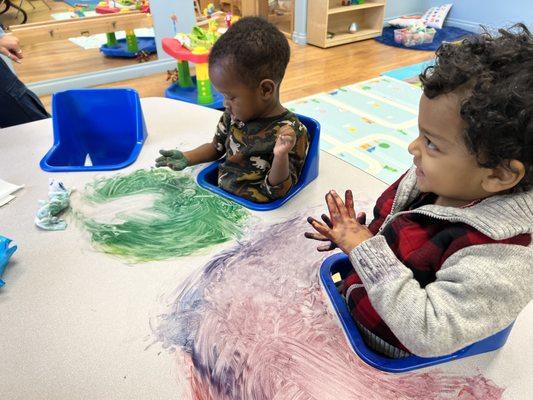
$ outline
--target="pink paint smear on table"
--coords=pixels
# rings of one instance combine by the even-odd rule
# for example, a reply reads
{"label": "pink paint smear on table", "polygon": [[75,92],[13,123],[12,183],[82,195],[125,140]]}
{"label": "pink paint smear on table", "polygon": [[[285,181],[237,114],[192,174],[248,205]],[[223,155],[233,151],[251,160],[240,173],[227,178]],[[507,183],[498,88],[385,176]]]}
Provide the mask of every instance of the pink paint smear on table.
{"label": "pink paint smear on table", "polygon": [[503,390],[481,375],[463,376],[445,374],[435,369],[398,375],[381,372],[365,364],[352,352],[319,284],[318,271],[325,254],[316,252],[316,243],[304,238],[302,233],[309,229],[303,215],[288,221],[268,226],[259,226],[243,241],[212,259],[200,273],[194,274],[174,293],[172,303],[166,313],[151,321],[155,338],[173,354],[178,372],[179,386],[185,391],[180,398],[212,400],[269,400],[430,399],[493,400],[502,398]]}

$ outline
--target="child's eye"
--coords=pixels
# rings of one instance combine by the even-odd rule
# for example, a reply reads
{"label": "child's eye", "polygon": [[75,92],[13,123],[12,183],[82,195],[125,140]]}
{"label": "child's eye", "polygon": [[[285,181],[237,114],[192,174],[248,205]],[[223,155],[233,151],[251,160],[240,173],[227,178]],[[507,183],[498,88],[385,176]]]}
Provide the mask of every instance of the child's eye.
{"label": "child's eye", "polygon": [[438,149],[434,143],[427,137],[425,137],[425,143],[427,148],[431,150],[437,151]]}

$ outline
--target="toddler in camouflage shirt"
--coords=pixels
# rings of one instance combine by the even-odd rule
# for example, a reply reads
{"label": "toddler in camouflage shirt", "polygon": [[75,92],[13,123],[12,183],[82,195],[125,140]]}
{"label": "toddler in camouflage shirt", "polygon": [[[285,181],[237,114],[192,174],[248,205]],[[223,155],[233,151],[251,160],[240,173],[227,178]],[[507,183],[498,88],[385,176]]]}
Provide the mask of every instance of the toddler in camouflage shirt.
{"label": "toddler in camouflage shirt", "polygon": [[309,139],[307,130],[294,114],[283,107],[279,100],[279,90],[290,55],[290,49],[286,38],[275,26],[260,18],[248,17],[238,21],[216,42],[209,55],[209,71],[211,82],[224,97],[225,110],[218,123],[216,133],[211,143],[206,143],[190,151],[160,150],[161,156],[156,159],[156,167],[168,167],[174,170],[181,170],[188,166],[214,161],[226,155],[219,168],[218,185],[226,191],[255,202],[262,203],[270,202],[286,195],[293,185],[297,183],[308,151]]}

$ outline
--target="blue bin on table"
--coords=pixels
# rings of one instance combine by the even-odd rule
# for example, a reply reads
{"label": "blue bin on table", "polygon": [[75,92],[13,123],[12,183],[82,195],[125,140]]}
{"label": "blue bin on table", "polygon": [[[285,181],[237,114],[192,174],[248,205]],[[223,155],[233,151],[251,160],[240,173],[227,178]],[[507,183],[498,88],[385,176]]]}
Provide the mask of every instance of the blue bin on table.
{"label": "blue bin on table", "polygon": [[318,176],[319,164],[319,152],[320,124],[315,119],[300,115],[297,115],[299,120],[305,125],[309,133],[310,141],[308,152],[299,180],[284,197],[268,203],[257,203],[232,194],[224,190],[218,186],[218,168],[222,160],[217,161],[207,166],[198,174],[197,179],[198,184],[202,187],[252,210],[259,211],[267,211],[275,209],[281,206],[293,197]]}
{"label": "blue bin on table", "polygon": [[497,350],[504,345],[511,331],[513,324],[493,335],[481,340],[451,354],[442,356],[425,358],[413,355],[403,358],[393,359],[375,352],[366,345],[359,331],[352,318],[345,300],[341,295],[332,278],[334,274],[339,273],[343,279],[353,268],[349,259],[344,253],[338,253],[327,258],[322,264],[320,270],[320,280],[333,306],[340,321],[345,334],[354,352],[364,361],[373,367],[387,372],[398,373],[410,371],[443,363],[462,358]]}
{"label": "blue bin on table", "polygon": [[135,90],[124,88],[108,88],[106,89],[78,89],[59,92],[54,94],[52,98],[52,111],[54,143],[52,147],[40,162],[41,169],[50,172],[113,170],[123,168],[133,163],[137,158],[147,136],[147,132],[142,112],[139,96]]}

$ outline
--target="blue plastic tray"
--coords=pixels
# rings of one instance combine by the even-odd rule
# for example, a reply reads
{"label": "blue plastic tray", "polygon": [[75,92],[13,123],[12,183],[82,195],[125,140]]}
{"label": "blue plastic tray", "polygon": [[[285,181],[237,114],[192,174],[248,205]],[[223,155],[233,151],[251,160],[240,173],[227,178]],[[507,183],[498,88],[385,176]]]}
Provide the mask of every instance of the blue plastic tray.
{"label": "blue plastic tray", "polygon": [[511,331],[513,324],[493,335],[468,346],[452,354],[437,357],[425,358],[413,355],[403,358],[393,359],[379,354],[367,347],[358,329],[353,320],[346,303],[339,292],[332,279],[332,275],[339,273],[344,278],[353,267],[345,253],[339,253],[328,257],[323,263],[320,270],[320,276],[321,282],[336,312],[349,343],[356,354],[369,365],[381,370],[394,373],[405,372],[479,354],[496,350],[504,345]]}
{"label": "blue plastic tray", "polygon": [[149,54],[156,53],[157,49],[154,37],[137,37],[138,45],[138,52],[132,52],[128,51],[127,46],[126,39],[121,39],[117,40],[117,46],[109,47],[105,44],[100,47],[100,51],[107,57],[124,58],[134,58],[138,55],[141,50]]}
{"label": "blue plastic tray", "polygon": [[211,85],[212,92],[213,98],[213,102],[206,104],[199,104],[197,101],[197,95],[196,76],[191,76],[194,85],[192,87],[182,88],[177,81],[174,83],[165,90],[165,97],[172,99],[200,105],[206,107],[220,110],[224,109],[224,100],[222,95]]}
{"label": "blue plastic tray", "polygon": [[320,124],[315,120],[306,116],[298,115],[299,120],[306,126],[310,136],[310,144],[307,157],[299,179],[298,183],[292,187],[285,197],[269,203],[256,203],[230,193],[222,189],[218,185],[218,167],[222,161],[215,162],[209,165],[198,174],[197,181],[200,186],[221,196],[229,199],[243,206],[256,211],[268,211],[278,208],[296,195],[300,191],[318,176],[319,168],[319,152]]}
{"label": "blue plastic tray", "polygon": [[[52,110],[54,143],[52,147],[40,162],[41,168],[46,171],[55,172],[111,170],[123,168],[133,163],[137,158],[147,136],[146,128],[143,117],[138,93],[134,89],[118,88],[107,89],[77,89],[54,93],[52,100]],[[86,159],[90,159],[92,165],[86,165]]]}

